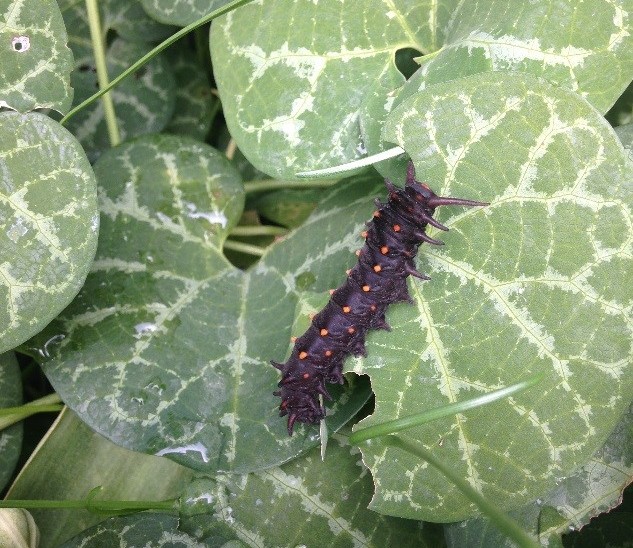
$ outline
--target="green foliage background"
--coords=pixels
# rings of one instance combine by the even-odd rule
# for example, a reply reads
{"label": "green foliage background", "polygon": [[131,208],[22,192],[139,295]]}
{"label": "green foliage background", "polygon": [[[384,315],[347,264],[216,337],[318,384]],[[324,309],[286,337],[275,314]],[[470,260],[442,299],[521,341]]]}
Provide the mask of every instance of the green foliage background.
{"label": "green foliage background", "polygon": [[[532,389],[490,405],[406,431],[402,437],[429,450],[546,545],[560,545],[561,534],[616,506],[631,477],[630,413],[632,338],[633,177],[630,84],[633,77],[632,1],[628,0],[584,2],[364,0],[277,0],[247,3],[157,55],[111,93],[121,143],[113,147],[108,110],[97,100],[60,125],[59,118],[99,88],[86,6],[78,1],[0,0],[0,353],[0,399],[7,408],[21,403],[20,376],[40,367],[66,407],[24,465],[20,425],[0,431],[0,480],[8,499],[81,499],[100,484],[102,500],[180,499],[179,512],[108,517],[90,512],[33,510],[45,547],[157,542],[169,536],[184,546],[391,546],[454,546],[508,542],[457,488],[429,464],[375,439],[350,447],[350,430],[465,400],[540,374],[544,379]],[[387,316],[393,331],[369,334],[367,358],[348,359],[345,386],[334,391],[326,422],[330,437],[323,463],[318,453],[324,431],[302,424],[289,439],[272,393],[279,375],[267,362],[281,359],[352,264],[375,197],[384,197],[383,176],[401,184],[407,159],[437,193],[490,202],[487,208],[442,207],[437,218],[449,228],[443,248],[422,247],[417,262],[433,279],[408,283],[415,303],[392,306]],[[103,0],[99,5],[107,73],[113,79],[163,38],[228,2]],[[297,181],[296,173],[348,162],[398,145],[404,154],[340,181]],[[612,513],[608,523],[589,527],[586,534],[606,539],[622,522]],[[408,79],[401,71],[403,56],[412,69]]]}

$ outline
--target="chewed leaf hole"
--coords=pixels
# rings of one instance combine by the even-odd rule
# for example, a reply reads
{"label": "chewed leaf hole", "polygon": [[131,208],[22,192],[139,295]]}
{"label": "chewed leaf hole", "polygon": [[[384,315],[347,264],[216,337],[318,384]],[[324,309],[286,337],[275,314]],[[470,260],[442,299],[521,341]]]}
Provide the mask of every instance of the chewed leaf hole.
{"label": "chewed leaf hole", "polygon": [[416,72],[420,65],[414,59],[423,55],[420,51],[414,48],[403,48],[396,51],[395,56],[395,63],[397,68],[407,80]]}
{"label": "chewed leaf hole", "polygon": [[17,36],[12,39],[12,47],[14,51],[22,53],[30,49],[30,38],[27,36]]}

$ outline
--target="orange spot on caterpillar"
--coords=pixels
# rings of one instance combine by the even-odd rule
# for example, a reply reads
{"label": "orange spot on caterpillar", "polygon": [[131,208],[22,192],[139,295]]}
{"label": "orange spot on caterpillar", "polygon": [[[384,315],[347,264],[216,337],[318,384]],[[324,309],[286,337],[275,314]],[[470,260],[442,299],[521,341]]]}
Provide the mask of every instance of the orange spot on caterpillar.
{"label": "orange spot on caterpillar", "polygon": [[334,289],[330,289],[329,292],[330,295],[332,295],[336,292],[335,291]]}
{"label": "orange spot on caterpillar", "polygon": [[307,352],[303,351],[299,353],[299,359],[303,360],[304,359],[308,356]]}
{"label": "orange spot on caterpillar", "polygon": [[368,285],[364,285],[363,287],[362,285],[362,290],[365,292],[369,292],[370,290],[370,286]]}
{"label": "orange spot on caterpillar", "polygon": [[315,315],[316,314],[312,313],[310,314],[309,315],[309,319],[312,320],[314,319]]}
{"label": "orange spot on caterpillar", "polygon": [[347,269],[346,272],[347,276],[348,275],[351,273],[351,269]]}
{"label": "orange spot on caterpillar", "polygon": [[294,342],[292,343],[296,342],[297,338],[296,336],[292,336],[291,338],[291,342]]}
{"label": "orange spot on caterpillar", "polygon": [[394,226],[393,224],[393,229],[395,232],[399,232],[401,229],[400,225],[396,224]]}
{"label": "orange spot on caterpillar", "polygon": [[320,335],[323,336],[327,336],[328,334],[328,330],[324,328],[320,330]]}
{"label": "orange spot on caterpillar", "polygon": [[352,309],[348,306],[344,306],[343,305],[342,310],[345,313],[349,313],[351,310]]}
{"label": "orange spot on caterpillar", "polygon": [[355,328],[353,327],[349,327],[351,328],[347,328],[349,329],[347,330],[349,334],[353,334],[355,332]]}
{"label": "orange spot on caterpillar", "polygon": [[374,304],[373,303],[370,307],[370,309],[372,312],[376,310],[376,305]]}
{"label": "orange spot on caterpillar", "polygon": [[380,211],[377,210],[373,212],[373,217],[378,218],[382,215],[381,214]]}
{"label": "orange spot on caterpillar", "polygon": [[376,272],[380,272],[382,270],[381,266],[377,264],[377,266],[376,264],[373,268],[373,270]]}
{"label": "orange spot on caterpillar", "polygon": [[306,372],[307,373],[305,373],[302,375],[303,379],[308,379],[310,376],[310,374]]}
{"label": "orange spot on caterpillar", "polygon": [[384,255],[388,254],[389,250],[390,249],[386,246],[382,246],[380,249],[381,253]]}
{"label": "orange spot on caterpillar", "polygon": [[362,231],[361,233],[361,237],[366,238],[367,238],[368,234],[368,232],[366,231]]}
{"label": "orange spot on caterpillar", "polygon": [[357,250],[356,249],[355,254],[357,257],[361,255],[361,250],[359,250],[361,249]]}
{"label": "orange spot on caterpillar", "polygon": [[285,409],[286,408],[288,404],[288,400],[283,400],[281,403],[280,407],[281,409]]}
{"label": "orange spot on caterpillar", "polygon": [[330,356],[332,355],[332,351],[330,350],[326,350],[325,352],[325,356],[329,357]]}

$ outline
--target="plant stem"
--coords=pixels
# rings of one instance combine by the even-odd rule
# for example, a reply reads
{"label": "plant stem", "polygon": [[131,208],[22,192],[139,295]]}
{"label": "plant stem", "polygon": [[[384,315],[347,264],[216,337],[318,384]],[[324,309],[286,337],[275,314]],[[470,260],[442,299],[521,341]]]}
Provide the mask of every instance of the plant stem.
{"label": "plant stem", "polygon": [[[86,4],[93,51],[95,59],[96,68],[99,84],[99,88],[103,90],[108,87],[108,78],[105,48],[101,26],[97,0],[86,0]],[[113,147],[119,144],[121,140],[114,107],[111,94],[107,93],[102,96],[102,102],[104,109],[104,114],[109,136],[111,146]]]}
{"label": "plant stem", "polygon": [[487,516],[496,527],[521,547],[526,548],[540,548],[540,544],[524,531],[520,525],[487,500],[478,492],[462,477],[420,445],[415,445],[393,435],[385,436],[383,441],[388,445],[404,450],[427,462],[437,469],[448,479],[472,502]]}
{"label": "plant stem", "polygon": [[155,510],[173,510],[178,500],[156,501],[106,501],[84,500],[8,500],[0,500],[0,508],[50,509],[85,509],[99,512],[116,513],[132,511]]}
{"label": "plant stem", "polygon": [[232,10],[251,2],[253,0],[234,0],[230,2],[182,29],[164,41],[134,63],[126,70],[114,79],[106,86],[90,97],[69,111],[59,122],[63,125],[70,118],[79,111],[103,95],[123,80],[135,72],[153,58],[172,44],[193,30]]}
{"label": "plant stem", "polygon": [[360,168],[369,166],[379,162],[405,154],[405,150],[398,146],[395,146],[384,151],[340,165],[318,170],[299,172],[294,175],[300,178],[322,177],[340,174]]}
{"label": "plant stem", "polygon": [[230,232],[230,236],[253,236],[276,235],[286,235],[289,231],[282,227],[267,225],[255,225],[253,226],[235,226]]}
{"label": "plant stem", "polygon": [[442,418],[487,404],[504,398],[512,394],[523,391],[539,382],[544,377],[540,374],[532,376],[526,380],[504,388],[467,400],[451,404],[419,413],[367,427],[354,432],[349,439],[351,444],[356,445],[363,441],[373,438],[392,434]]}
{"label": "plant stem", "polygon": [[297,189],[320,188],[326,188],[334,185],[341,179],[327,179],[308,181],[287,181],[271,179],[269,180],[263,180],[251,181],[244,184],[244,190],[246,194],[264,191],[284,189]]}
{"label": "plant stem", "polygon": [[265,248],[232,240],[226,240],[224,243],[224,248],[243,253],[251,255],[259,256],[263,256],[265,252]]}
{"label": "plant stem", "polygon": [[0,431],[15,423],[19,422],[32,415],[43,412],[57,412],[63,410],[63,404],[58,394],[54,393],[33,401],[27,404],[20,406],[4,408],[0,409]]}

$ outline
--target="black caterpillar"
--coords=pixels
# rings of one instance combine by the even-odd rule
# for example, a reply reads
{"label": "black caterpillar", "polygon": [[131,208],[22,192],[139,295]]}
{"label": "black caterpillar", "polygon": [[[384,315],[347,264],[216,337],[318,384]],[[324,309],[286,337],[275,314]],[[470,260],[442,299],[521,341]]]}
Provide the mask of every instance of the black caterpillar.
{"label": "black caterpillar", "polygon": [[445,231],[449,229],[432,217],[436,207],[443,205],[484,206],[489,204],[470,200],[437,196],[427,185],[416,180],[412,161],[408,167],[405,189],[397,188],[388,179],[384,181],[389,194],[386,205],[376,200],[377,209],[362,236],[366,238],[364,247],[356,253],[359,259],[342,286],[332,291],[330,301],[312,320],[311,326],[301,337],[297,338],[288,361],[282,364],[271,361],[272,365],[282,372],[282,378],[274,395],[281,397],[280,416],[288,415],[288,432],[291,436],[296,421],[312,424],[317,423],[325,417],[325,410],[318,401],[318,394],[331,399],[325,387],[325,383],[343,383],[342,369],[344,360],[349,354],[366,356],[365,335],[368,329],[391,329],[384,318],[388,304],[403,301],[412,302],[407,286],[407,277],[411,275],[427,281],[429,277],[416,271],[414,260],[418,247],[423,242],[442,246],[442,241],[431,238],[425,232],[428,224]]}

